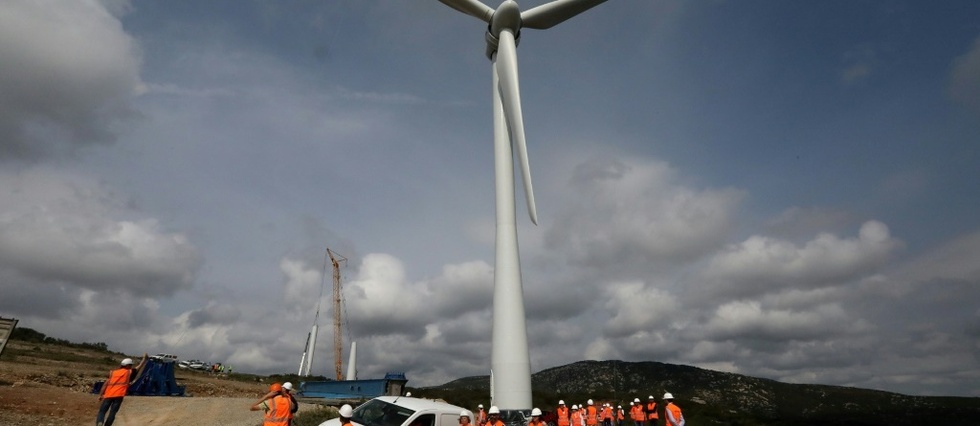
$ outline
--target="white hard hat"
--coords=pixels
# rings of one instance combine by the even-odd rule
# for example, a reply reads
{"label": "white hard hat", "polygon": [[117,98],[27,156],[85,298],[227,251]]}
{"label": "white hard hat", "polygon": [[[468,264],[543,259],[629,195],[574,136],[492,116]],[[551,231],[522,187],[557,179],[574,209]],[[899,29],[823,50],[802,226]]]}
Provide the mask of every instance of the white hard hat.
{"label": "white hard hat", "polygon": [[641,402],[639,398],[635,398],[634,401],[635,403],[639,403]]}
{"label": "white hard hat", "polygon": [[621,408],[619,409],[624,408],[620,405],[619,404],[617,408]]}
{"label": "white hard hat", "polygon": [[498,407],[496,406],[491,406],[488,412],[488,414],[500,414],[500,411]]}
{"label": "white hard hat", "polygon": [[634,402],[630,402],[629,405],[632,406],[634,405]]}
{"label": "white hard hat", "polygon": [[126,358],[121,361],[121,365],[125,366],[134,364],[134,361],[130,358]]}
{"label": "white hard hat", "polygon": [[579,408],[578,405],[573,404],[571,408],[577,410]]}
{"label": "white hard hat", "polygon": [[345,404],[339,409],[339,413],[340,417],[349,418],[351,418],[353,414],[353,410],[351,406],[349,404]]}
{"label": "white hard hat", "polygon": [[647,398],[650,399],[656,399],[651,395]]}
{"label": "white hard hat", "polygon": [[290,392],[293,388],[293,386],[291,382],[286,382],[282,384],[282,388],[286,390],[290,390]]}
{"label": "white hard hat", "polygon": [[411,392],[407,392],[405,395],[406,397],[410,397],[412,396]]}
{"label": "white hard hat", "polygon": [[531,416],[541,416],[542,414],[541,410],[538,408],[533,408],[531,412]]}
{"label": "white hard hat", "polygon": [[478,408],[482,408],[480,409],[484,408],[483,404],[479,404],[478,407]]}
{"label": "white hard hat", "polygon": [[562,400],[559,400],[558,404],[560,405],[564,405],[566,403]]}
{"label": "white hard hat", "polygon": [[591,399],[590,398],[587,402],[588,405],[593,405],[593,400]]}
{"label": "white hard hat", "polygon": [[466,410],[462,410],[460,414],[461,419],[462,417],[466,417],[469,418],[469,412]]}
{"label": "white hard hat", "polygon": [[670,393],[668,392],[664,394],[663,399],[674,399],[673,395]]}

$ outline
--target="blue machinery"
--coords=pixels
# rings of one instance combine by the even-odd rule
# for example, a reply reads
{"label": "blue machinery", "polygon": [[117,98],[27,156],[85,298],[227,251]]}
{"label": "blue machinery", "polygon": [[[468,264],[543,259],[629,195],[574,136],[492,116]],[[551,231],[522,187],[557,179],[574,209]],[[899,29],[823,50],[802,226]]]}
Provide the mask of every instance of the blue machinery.
{"label": "blue machinery", "polygon": [[387,373],[383,379],[302,382],[299,387],[298,397],[307,398],[315,398],[329,400],[364,400],[384,395],[397,396],[402,395],[407,381],[404,373]]}
{"label": "blue machinery", "polygon": [[[185,386],[178,386],[175,379],[174,370],[175,362],[163,362],[153,359],[149,359],[134,383],[128,389],[127,395],[134,396],[184,396],[185,390]],[[92,389],[92,393],[99,393],[104,382],[101,381],[94,384]]]}

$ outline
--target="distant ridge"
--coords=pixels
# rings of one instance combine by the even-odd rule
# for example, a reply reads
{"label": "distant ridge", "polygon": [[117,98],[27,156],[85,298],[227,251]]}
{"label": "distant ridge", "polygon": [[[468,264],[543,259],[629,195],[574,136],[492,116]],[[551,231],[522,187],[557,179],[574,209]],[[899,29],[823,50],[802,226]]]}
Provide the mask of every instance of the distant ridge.
{"label": "distant ridge", "polygon": [[[626,405],[636,397],[645,403],[649,395],[655,396],[659,403],[664,392],[673,393],[691,425],[720,424],[795,424],[922,425],[930,424],[955,425],[980,425],[980,398],[911,396],[882,391],[827,385],[789,384],[773,380],[657,362],[582,361],[548,369],[531,375],[535,406],[552,411],[558,399],[564,399],[568,404],[583,403],[589,398]],[[489,390],[489,375],[462,378],[423,390],[460,405],[473,407],[478,403],[485,403]]]}

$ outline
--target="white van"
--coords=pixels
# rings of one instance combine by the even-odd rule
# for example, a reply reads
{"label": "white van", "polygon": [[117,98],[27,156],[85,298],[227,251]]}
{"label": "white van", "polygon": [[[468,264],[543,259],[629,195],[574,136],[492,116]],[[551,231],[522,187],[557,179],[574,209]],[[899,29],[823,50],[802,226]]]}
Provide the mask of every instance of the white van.
{"label": "white van", "polygon": [[[465,411],[470,418],[471,424],[475,426],[473,414],[464,408],[442,402],[426,399],[401,396],[381,396],[370,400],[356,407],[353,411],[352,424],[356,426],[458,426],[461,412]],[[320,426],[340,426],[340,418],[334,418],[321,423]]]}

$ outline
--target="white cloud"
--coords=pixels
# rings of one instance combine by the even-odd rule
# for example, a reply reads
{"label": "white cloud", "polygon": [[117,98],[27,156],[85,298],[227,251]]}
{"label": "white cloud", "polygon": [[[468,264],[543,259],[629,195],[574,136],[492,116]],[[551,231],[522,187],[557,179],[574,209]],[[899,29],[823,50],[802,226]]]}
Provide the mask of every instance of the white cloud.
{"label": "white cloud", "polygon": [[[0,19],[0,57],[4,58],[4,67],[0,68],[0,157],[36,157],[87,144],[114,141],[113,123],[131,114],[127,106],[128,100],[137,93],[142,84],[139,77],[140,51],[135,41],[123,31],[121,22],[96,0],[84,0],[65,2],[46,0],[15,0],[4,3]],[[115,11],[123,11],[122,3],[115,2]]]}
{"label": "white cloud", "polygon": [[892,238],[886,225],[876,221],[868,221],[862,225],[857,238],[841,238],[829,233],[822,233],[801,247],[787,241],[761,236],[752,236],[741,243],[732,245],[712,259],[705,276],[715,283],[715,290],[727,294],[754,294],[772,289],[791,288],[807,288],[836,285],[872,274],[888,260],[892,252],[903,245],[897,240]]}

